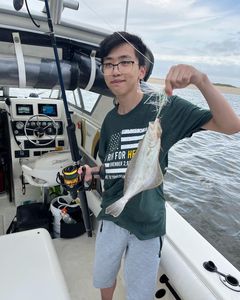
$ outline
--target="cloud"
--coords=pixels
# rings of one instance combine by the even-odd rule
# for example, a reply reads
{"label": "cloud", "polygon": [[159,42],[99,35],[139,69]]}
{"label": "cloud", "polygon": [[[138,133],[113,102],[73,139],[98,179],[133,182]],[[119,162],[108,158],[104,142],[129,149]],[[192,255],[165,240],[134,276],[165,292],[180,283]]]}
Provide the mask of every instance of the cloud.
{"label": "cloud", "polygon": [[[217,53],[221,55],[221,54],[223,55],[240,56],[240,50],[239,46],[240,42],[238,39],[233,38],[229,38],[222,41],[216,42],[210,42],[206,44],[207,51],[211,53]],[[240,65],[240,62],[239,63]]]}
{"label": "cloud", "polygon": [[180,63],[192,63],[190,64],[199,63],[207,64],[212,66],[217,65],[223,65],[221,66],[228,65],[232,65],[239,66],[240,68],[240,55],[236,56],[230,56],[226,57],[218,56],[220,57],[212,56],[200,56],[172,55],[164,55],[158,54],[154,56],[156,60],[171,61],[175,63],[177,62]]}
{"label": "cloud", "polygon": [[[239,16],[240,6],[239,0],[213,0],[211,1],[203,0],[129,0],[127,30],[130,32],[140,35],[152,51],[156,61],[193,64],[211,70],[212,73],[216,67],[222,68],[222,73],[229,74],[229,69],[233,66],[235,71],[234,76],[238,72],[240,75],[240,67],[239,63],[240,59],[240,20]],[[66,8],[63,13],[63,19],[77,24],[88,24],[95,27],[107,29],[111,31],[123,30],[126,4],[127,0],[120,0],[116,1],[110,0],[79,0],[79,11],[73,11]],[[32,10],[39,11],[43,6],[43,2],[35,0],[29,0],[28,3]],[[0,5],[11,5],[5,1],[0,0]]]}

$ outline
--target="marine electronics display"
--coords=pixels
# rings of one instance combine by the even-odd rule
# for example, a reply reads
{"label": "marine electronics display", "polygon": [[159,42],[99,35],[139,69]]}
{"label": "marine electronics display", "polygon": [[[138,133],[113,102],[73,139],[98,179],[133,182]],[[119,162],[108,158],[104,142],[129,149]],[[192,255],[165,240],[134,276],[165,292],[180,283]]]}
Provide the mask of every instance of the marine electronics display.
{"label": "marine electronics display", "polygon": [[57,105],[55,104],[38,104],[38,113],[40,114],[44,114],[48,116],[55,117],[57,117]]}
{"label": "marine electronics display", "polygon": [[33,115],[33,108],[32,104],[16,104],[16,111],[17,115]]}

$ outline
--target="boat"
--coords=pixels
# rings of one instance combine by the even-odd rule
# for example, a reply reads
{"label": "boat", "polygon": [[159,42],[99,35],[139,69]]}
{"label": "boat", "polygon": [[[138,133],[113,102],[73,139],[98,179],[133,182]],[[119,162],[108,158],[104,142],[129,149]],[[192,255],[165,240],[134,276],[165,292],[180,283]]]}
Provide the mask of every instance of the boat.
{"label": "boat", "polygon": [[[26,10],[20,10],[23,1],[12,1],[16,10],[12,8],[0,8],[0,164],[0,253],[4,266],[1,270],[0,280],[1,300],[58,299],[69,300],[100,299],[99,291],[92,287],[92,270],[97,223],[96,218],[100,210],[102,187],[102,181],[98,180],[95,189],[84,191],[91,216],[91,227],[89,231],[74,238],[63,238],[56,235],[53,239],[46,230],[40,228],[13,233],[6,235],[6,231],[15,215],[17,207],[37,202],[49,203],[51,190],[60,184],[63,170],[73,163],[69,137],[67,129],[68,119],[59,83],[59,75],[51,41],[45,9],[31,15],[37,27],[32,22]],[[114,99],[105,84],[99,67],[100,61],[97,56],[99,42],[110,32],[88,26],[72,24],[60,19],[63,9],[78,9],[78,1],[66,1],[50,0],[50,10],[53,16],[54,34],[60,59],[60,66],[68,102],[67,106],[75,129],[75,135],[82,163],[86,162],[93,166],[99,164],[98,153],[98,145],[101,125],[106,113],[114,106]],[[177,299],[188,300],[240,300],[240,272],[170,206],[167,202],[167,231],[164,241],[155,298],[169,300]],[[124,300],[124,284],[123,273],[121,268],[114,299]],[[149,65],[145,81],[150,77],[152,65]],[[153,62],[153,54],[149,51],[149,57]],[[51,201],[59,199],[59,195]]]}

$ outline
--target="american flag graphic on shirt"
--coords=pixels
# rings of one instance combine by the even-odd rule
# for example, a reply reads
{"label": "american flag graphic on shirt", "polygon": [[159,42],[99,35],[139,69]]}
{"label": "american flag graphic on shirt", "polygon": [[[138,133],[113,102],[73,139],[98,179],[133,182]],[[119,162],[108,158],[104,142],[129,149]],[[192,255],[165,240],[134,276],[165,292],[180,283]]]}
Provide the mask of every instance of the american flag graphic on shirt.
{"label": "american flag graphic on shirt", "polygon": [[142,140],[147,130],[147,126],[146,128],[125,129],[120,132],[116,133],[111,136],[106,155],[104,165],[105,163],[105,170],[106,174],[105,179],[110,179],[123,178],[127,169],[128,163],[133,157],[138,147],[139,142]]}

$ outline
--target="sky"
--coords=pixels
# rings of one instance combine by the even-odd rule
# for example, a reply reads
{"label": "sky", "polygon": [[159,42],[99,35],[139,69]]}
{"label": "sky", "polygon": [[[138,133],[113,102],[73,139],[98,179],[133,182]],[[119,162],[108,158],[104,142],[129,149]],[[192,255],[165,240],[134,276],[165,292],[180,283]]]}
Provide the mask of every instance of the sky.
{"label": "sky", "polygon": [[[212,82],[224,83],[240,87],[240,0],[234,0],[127,0],[79,0],[79,9],[76,11],[65,9],[62,17],[72,22],[88,24],[92,26],[99,27],[112,31],[123,30],[125,21],[126,5],[128,2],[127,26],[126,30],[132,33],[139,35],[151,50],[155,59],[152,76],[157,77],[164,78],[171,66],[181,63],[190,64],[207,74]],[[29,7],[33,9],[39,9],[43,6],[43,2],[35,0],[28,0]],[[4,0],[0,0],[0,5],[5,2]]]}
{"label": "sky", "polygon": [[[128,0],[127,31],[140,35],[144,41],[152,51],[154,55],[155,61],[154,67],[152,75],[158,77],[164,78],[172,65],[182,63],[191,64],[207,74],[212,81],[240,86],[240,0],[194,0]],[[92,25],[99,26],[115,31],[124,29],[125,16],[127,0],[79,0],[80,4],[78,14],[79,18],[79,22],[87,22]],[[77,13],[66,9],[64,15],[70,14],[72,18]]]}

